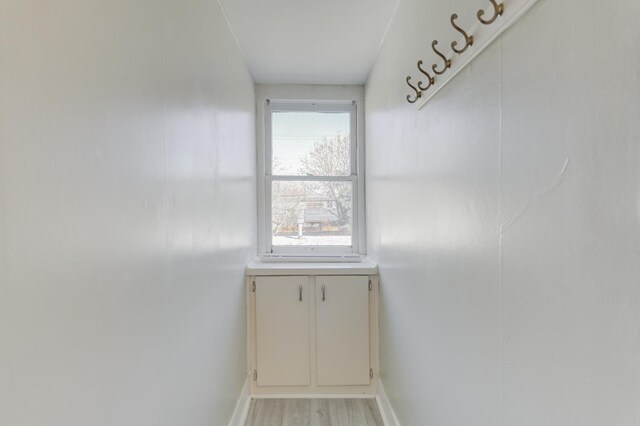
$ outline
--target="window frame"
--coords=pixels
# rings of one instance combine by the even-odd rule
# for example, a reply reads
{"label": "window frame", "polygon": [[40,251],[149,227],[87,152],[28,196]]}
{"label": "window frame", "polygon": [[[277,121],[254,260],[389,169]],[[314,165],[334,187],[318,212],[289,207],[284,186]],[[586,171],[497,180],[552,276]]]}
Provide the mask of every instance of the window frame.
{"label": "window frame", "polygon": [[[360,139],[358,135],[358,103],[354,100],[301,100],[297,99],[275,100],[265,99],[263,105],[263,143],[261,159],[261,184],[259,220],[263,224],[260,237],[261,257],[266,258],[303,258],[342,257],[357,256],[361,254],[361,235],[363,228],[361,222],[363,212],[362,167],[360,159]],[[274,181],[294,181],[298,182],[319,181],[328,181],[351,182],[352,190],[352,215],[351,246],[310,245],[274,246],[272,240],[273,235],[272,224],[272,185]],[[280,175],[274,176],[272,172],[273,149],[272,132],[272,116],[273,112],[346,112],[350,114],[350,152],[351,174],[343,176],[316,176]]]}

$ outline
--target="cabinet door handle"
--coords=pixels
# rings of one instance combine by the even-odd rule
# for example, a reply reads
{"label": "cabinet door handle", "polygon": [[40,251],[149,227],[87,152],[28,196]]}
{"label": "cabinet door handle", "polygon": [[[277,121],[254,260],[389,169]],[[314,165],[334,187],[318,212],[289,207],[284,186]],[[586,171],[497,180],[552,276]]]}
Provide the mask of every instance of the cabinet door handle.
{"label": "cabinet door handle", "polygon": [[302,285],[299,285],[299,301],[302,302],[302,295],[303,289]]}
{"label": "cabinet door handle", "polygon": [[326,289],[325,285],[322,285],[322,301],[324,302],[326,299]]}

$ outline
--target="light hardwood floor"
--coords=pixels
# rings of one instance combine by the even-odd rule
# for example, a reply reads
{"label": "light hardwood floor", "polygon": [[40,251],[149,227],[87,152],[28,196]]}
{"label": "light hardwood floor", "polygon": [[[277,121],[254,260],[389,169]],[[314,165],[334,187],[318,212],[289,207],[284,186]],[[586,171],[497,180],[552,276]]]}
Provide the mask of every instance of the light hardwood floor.
{"label": "light hardwood floor", "polygon": [[245,426],[384,426],[375,399],[254,399],[251,403]]}

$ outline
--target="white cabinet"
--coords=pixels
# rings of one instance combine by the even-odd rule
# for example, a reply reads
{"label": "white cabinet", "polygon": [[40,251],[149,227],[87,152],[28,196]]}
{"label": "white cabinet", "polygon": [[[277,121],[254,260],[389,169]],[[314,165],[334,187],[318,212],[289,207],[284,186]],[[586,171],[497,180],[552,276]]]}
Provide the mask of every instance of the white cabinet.
{"label": "white cabinet", "polygon": [[367,276],[324,276],[316,278],[316,322],[317,344],[317,385],[368,385],[370,381],[370,356],[369,309],[369,280]]}
{"label": "white cabinet", "polygon": [[[279,270],[262,275],[248,269],[247,280],[249,368],[252,394],[375,394],[377,385],[378,351],[378,278],[376,274],[324,275],[313,270],[305,270],[306,275],[292,275],[297,271]],[[272,275],[278,272],[283,275]],[[357,272],[372,272],[365,270]]]}
{"label": "white cabinet", "polygon": [[261,374],[256,377],[258,386],[310,385],[309,357],[310,353],[310,338],[309,327],[310,323],[309,284],[307,277],[259,277],[255,279],[257,358],[257,369]]}

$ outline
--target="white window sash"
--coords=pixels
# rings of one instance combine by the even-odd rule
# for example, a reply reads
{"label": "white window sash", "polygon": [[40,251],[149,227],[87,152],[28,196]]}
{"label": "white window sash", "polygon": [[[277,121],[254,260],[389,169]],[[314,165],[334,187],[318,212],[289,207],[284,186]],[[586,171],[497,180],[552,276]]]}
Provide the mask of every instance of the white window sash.
{"label": "white window sash", "polygon": [[[264,140],[264,167],[265,171],[264,182],[264,197],[263,204],[265,254],[274,254],[314,256],[341,254],[359,254],[359,196],[364,195],[359,193],[358,161],[357,128],[357,114],[355,102],[287,101],[285,102],[269,102],[265,105]],[[305,245],[287,246],[273,246],[272,208],[272,185],[273,181],[289,181],[294,182],[315,181],[352,182],[352,205],[351,246],[335,246],[321,245],[309,246]],[[351,175],[344,176],[286,175],[272,175],[272,168],[272,116],[273,112],[293,112],[292,111],[307,112],[350,112],[350,163]]]}

